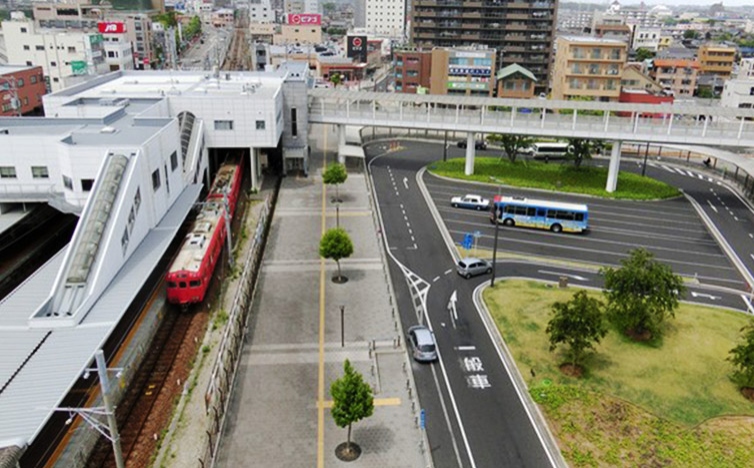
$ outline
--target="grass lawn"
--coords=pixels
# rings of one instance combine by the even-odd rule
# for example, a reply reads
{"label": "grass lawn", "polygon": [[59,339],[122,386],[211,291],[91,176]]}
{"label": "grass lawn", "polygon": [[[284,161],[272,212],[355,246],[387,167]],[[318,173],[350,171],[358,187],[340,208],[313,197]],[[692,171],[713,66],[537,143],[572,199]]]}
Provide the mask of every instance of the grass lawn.
{"label": "grass lawn", "polygon": [[450,178],[490,183],[490,177],[494,177],[508,186],[543,189],[562,192],[579,193],[608,198],[641,200],[670,198],[680,195],[677,189],[654,179],[623,171],[619,173],[616,192],[609,193],[604,190],[607,178],[607,169],[589,166],[583,166],[577,169],[570,163],[559,164],[555,163],[546,164],[538,161],[522,160],[512,164],[507,158],[477,157],[475,161],[474,174],[470,176],[464,175],[464,158],[452,159],[445,162],[440,161],[430,165],[430,172]]}
{"label": "grass lawn", "polygon": [[[732,367],[725,359],[730,349],[738,342],[740,329],[748,320],[743,314],[687,304],[683,304],[668,324],[663,338],[656,343],[642,344],[631,342],[612,329],[585,361],[586,373],[580,380],[560,374],[558,367],[565,360],[559,349],[551,353],[545,331],[552,302],[570,300],[576,288],[556,289],[534,281],[504,281],[485,291],[484,299],[521,372],[527,379],[532,397],[540,404],[554,431],[566,460],[574,466],[754,466],[754,403],[745,399],[728,377]],[[589,292],[601,300],[601,292]],[[535,369],[536,377],[530,378],[530,369]]]}

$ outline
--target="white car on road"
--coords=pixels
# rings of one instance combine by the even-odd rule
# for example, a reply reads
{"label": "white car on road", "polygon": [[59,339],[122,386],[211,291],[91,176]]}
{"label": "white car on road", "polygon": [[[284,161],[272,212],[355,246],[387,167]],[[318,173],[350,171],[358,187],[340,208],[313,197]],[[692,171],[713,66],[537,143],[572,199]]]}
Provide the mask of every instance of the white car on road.
{"label": "white car on road", "polygon": [[453,197],[451,200],[451,204],[453,207],[462,208],[475,209],[479,211],[484,210],[488,210],[490,205],[490,201],[478,195],[468,194],[462,197]]}

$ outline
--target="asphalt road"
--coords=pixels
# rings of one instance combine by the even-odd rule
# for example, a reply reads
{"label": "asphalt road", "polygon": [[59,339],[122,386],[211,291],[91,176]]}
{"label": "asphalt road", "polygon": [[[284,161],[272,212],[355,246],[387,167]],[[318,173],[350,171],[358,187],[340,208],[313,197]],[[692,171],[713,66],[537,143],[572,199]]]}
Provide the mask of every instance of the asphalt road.
{"label": "asphalt road", "polygon": [[[382,218],[384,231],[393,261],[390,266],[404,327],[426,322],[436,333],[441,359],[436,365],[414,365],[415,380],[426,415],[426,429],[436,467],[481,466],[545,466],[551,463],[534,425],[473,302],[473,290],[490,277],[485,276],[467,281],[456,275],[452,257],[416,183],[417,171],[442,154],[441,145],[404,141],[405,151],[381,155],[385,148],[377,144],[366,151]],[[499,260],[496,275],[526,277],[550,280],[567,277],[571,283],[601,288],[602,278],[592,269],[577,268],[579,264],[617,265],[631,248],[645,247],[679,273],[698,280],[690,283],[686,300],[745,310],[744,280],[702,222],[690,202],[683,198],[659,202],[632,202],[589,199],[591,229],[587,235],[554,234],[545,231],[500,227],[499,252],[515,253],[521,260]],[[739,197],[700,171],[676,169],[657,163],[647,168],[647,174],[677,186],[698,202],[733,250],[749,248],[754,238],[753,214]],[[493,187],[446,181],[424,174],[424,182],[453,240],[459,243],[465,233],[479,231],[478,246],[491,249],[494,232],[488,213],[450,208],[449,197],[471,192],[491,197],[498,191]],[[543,258],[571,261],[561,267],[537,265],[536,260]],[[541,193],[507,189],[506,194],[544,197]],[[584,202],[583,198],[558,194],[558,200]],[[633,160],[622,165],[622,170],[641,170]],[[452,149],[448,157],[458,156]],[[449,303],[455,297],[454,309]]]}

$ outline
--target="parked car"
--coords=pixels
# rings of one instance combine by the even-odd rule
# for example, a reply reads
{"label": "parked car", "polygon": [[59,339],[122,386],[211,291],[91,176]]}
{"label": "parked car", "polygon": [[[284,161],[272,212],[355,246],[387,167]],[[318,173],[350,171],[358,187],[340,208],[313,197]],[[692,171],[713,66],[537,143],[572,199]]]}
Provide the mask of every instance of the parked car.
{"label": "parked car", "polygon": [[[480,140],[475,142],[475,149],[480,150],[485,150],[487,149],[487,145],[486,141]],[[461,140],[457,142],[457,146],[460,148],[464,148],[464,150],[467,146],[467,141],[465,140]]]}
{"label": "parked car", "polygon": [[468,194],[462,197],[453,197],[451,200],[451,206],[458,208],[462,208],[475,209],[479,211],[484,210],[488,210],[490,205],[490,201],[478,195]]}
{"label": "parked car", "polygon": [[437,347],[434,333],[428,327],[421,325],[409,327],[407,335],[407,341],[409,344],[413,358],[419,362],[431,362],[437,360]]}
{"label": "parked car", "polygon": [[492,272],[492,265],[489,261],[472,257],[468,257],[460,260],[457,265],[457,273],[467,279],[471,278],[473,276],[484,274],[488,274]]}

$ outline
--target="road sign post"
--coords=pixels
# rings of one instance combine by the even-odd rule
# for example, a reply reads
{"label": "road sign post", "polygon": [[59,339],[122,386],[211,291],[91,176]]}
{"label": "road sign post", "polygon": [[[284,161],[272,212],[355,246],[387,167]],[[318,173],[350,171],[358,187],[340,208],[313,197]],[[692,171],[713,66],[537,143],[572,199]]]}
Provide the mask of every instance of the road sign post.
{"label": "road sign post", "polygon": [[496,254],[498,242],[499,226],[499,217],[500,213],[497,207],[493,205],[493,209],[495,218],[495,230],[493,247],[492,268],[492,273],[490,287],[494,286],[496,271]]}

